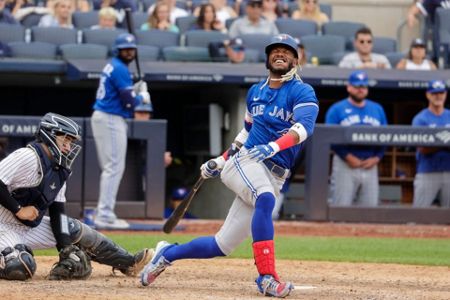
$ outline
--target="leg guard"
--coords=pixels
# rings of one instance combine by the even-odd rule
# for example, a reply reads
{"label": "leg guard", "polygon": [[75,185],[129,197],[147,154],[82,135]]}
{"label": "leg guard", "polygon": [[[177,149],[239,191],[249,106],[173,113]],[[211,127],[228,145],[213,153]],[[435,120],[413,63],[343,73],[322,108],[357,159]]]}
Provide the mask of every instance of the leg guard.
{"label": "leg guard", "polygon": [[272,275],[279,282],[279,278],[276,272],[275,267],[274,240],[268,240],[266,241],[259,241],[253,243],[253,250],[255,262],[258,271],[260,275]]}
{"label": "leg guard", "polygon": [[23,244],[17,244],[14,248],[8,247],[0,253],[0,278],[10,280],[19,280],[23,281],[32,278],[36,270],[36,264],[33,255],[32,250],[27,246]]}
{"label": "leg guard", "polygon": [[69,218],[69,230],[72,243],[84,250],[90,256],[93,261],[111,266],[120,270],[125,270],[135,264],[135,257],[101,233],[89,227],[75,219]]}

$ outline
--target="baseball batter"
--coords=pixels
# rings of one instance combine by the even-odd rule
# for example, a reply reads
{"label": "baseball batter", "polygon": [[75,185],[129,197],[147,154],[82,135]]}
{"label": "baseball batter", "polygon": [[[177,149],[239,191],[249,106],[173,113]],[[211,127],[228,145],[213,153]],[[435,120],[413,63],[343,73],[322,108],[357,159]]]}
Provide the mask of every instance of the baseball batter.
{"label": "baseball batter", "polygon": [[148,92],[146,83],[142,81],[137,83],[133,87],[132,78],[127,66],[135,59],[137,46],[134,35],[125,33],[119,35],[115,41],[115,50],[117,55],[104,67],[97,91],[96,100],[94,107],[94,112],[91,119],[92,130],[96,145],[98,158],[101,169],[99,196],[95,225],[99,228],[128,228],[128,223],[124,220],[118,219],[114,212],[117,194],[125,167],[127,144],[127,118],[132,118],[135,106],[142,104],[150,104],[150,96]]}
{"label": "baseball batter", "polygon": [[249,236],[252,236],[255,262],[259,275],[256,280],[258,290],[265,296],[286,297],[293,288],[292,282],[281,282],[275,268],[274,235],[272,216],[275,200],[291,168],[303,142],[312,134],[319,108],[315,92],[311,86],[302,82],[296,72],[298,63],[297,43],[291,36],[284,34],[273,37],[266,49],[266,66],[269,70],[269,78],[251,87],[247,96],[247,108],[244,127],[237,136],[231,148],[221,156],[214,159],[218,167],[211,170],[206,163],[201,166],[201,173],[204,178],[210,178],[220,176],[225,185],[235,193],[236,197],[221,229],[215,236],[197,238],[186,244],[170,244],[164,241],[158,243],[154,257],[141,274],[141,283],[145,286],[153,282],[160,273],[178,259],[193,258],[209,258],[228,255]]}
{"label": "baseball batter", "polygon": [[[429,207],[435,199],[439,199],[441,207],[450,207],[450,148],[430,147],[418,147],[416,152],[417,168],[414,184],[414,193],[413,206],[418,207]],[[414,126],[425,126],[433,128],[440,127],[444,127],[450,129],[450,110],[444,107],[447,96],[447,89],[445,83],[440,80],[434,80],[429,82],[426,94],[428,101],[428,107],[417,114],[414,118],[412,124]]]}
{"label": "baseball batter", "polygon": [[[85,258],[86,253],[92,260],[109,265],[130,276],[138,274],[144,265],[150,260],[152,252],[146,249],[133,256],[109,239],[75,219],[65,216],[65,201],[66,181],[71,173],[71,167],[80,151],[81,128],[71,119],[54,113],[48,113],[41,119],[35,141],[26,147],[16,150],[0,162],[0,279],[25,280],[32,277],[36,269],[32,249],[57,248],[60,252],[60,263],[50,272],[50,279],[62,279],[85,278],[91,273],[89,259]],[[48,209],[49,216],[45,216]]]}
{"label": "baseball batter", "polygon": [[[354,201],[358,204],[364,206],[374,206],[378,205],[379,192],[378,171],[378,164],[384,154],[384,147],[368,146],[340,146],[334,145],[332,148],[335,153],[333,160],[331,180],[331,190],[332,204],[336,205],[345,206],[351,205]],[[330,107],[326,114],[326,124],[332,124],[346,126],[382,126],[387,124],[385,113],[381,105],[367,99],[369,82],[367,74],[363,71],[353,71],[349,77],[348,81],[347,90],[349,97],[334,104]]]}

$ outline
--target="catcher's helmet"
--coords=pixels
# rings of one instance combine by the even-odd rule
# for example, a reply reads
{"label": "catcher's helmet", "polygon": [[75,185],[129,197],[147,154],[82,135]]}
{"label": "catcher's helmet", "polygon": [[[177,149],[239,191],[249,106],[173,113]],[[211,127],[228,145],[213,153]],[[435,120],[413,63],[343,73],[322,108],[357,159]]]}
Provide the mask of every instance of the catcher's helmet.
{"label": "catcher's helmet", "polygon": [[119,35],[118,35],[115,41],[114,48],[119,50],[120,49],[137,49],[136,40],[134,36],[134,35],[127,33],[123,33]]}
{"label": "catcher's helmet", "polygon": [[179,188],[174,188],[172,191],[172,199],[177,200],[181,200],[185,198],[189,192],[189,190],[187,188],[183,187],[177,187]]}
{"label": "catcher's helmet", "polygon": [[[64,116],[54,113],[48,113],[41,119],[36,136],[37,140],[47,145],[55,163],[65,168],[70,170],[73,162],[81,150],[81,145],[77,144],[81,141],[81,127],[74,121]],[[70,151],[63,153],[59,147],[56,140],[57,136],[70,136],[73,140],[70,144]]]}
{"label": "catcher's helmet", "polygon": [[265,49],[267,59],[272,49],[277,46],[283,46],[287,48],[292,51],[295,57],[298,58],[298,42],[291,36],[287,34],[279,34],[273,37],[272,36],[271,42],[267,45]]}

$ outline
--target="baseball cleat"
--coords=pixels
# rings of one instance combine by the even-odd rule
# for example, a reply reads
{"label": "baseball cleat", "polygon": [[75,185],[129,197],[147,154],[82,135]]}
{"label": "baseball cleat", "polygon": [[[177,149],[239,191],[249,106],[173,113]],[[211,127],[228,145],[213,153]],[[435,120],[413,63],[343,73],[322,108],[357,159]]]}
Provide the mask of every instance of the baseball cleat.
{"label": "baseball cleat", "polygon": [[153,258],[144,268],[141,274],[141,283],[143,286],[147,286],[153,282],[167,267],[171,265],[171,263],[165,259],[163,255],[165,251],[174,245],[169,243],[165,241],[160,241],[157,245],[154,254]]}
{"label": "baseball cleat", "polygon": [[125,269],[119,269],[122,273],[128,276],[134,277],[138,275],[142,270],[146,264],[150,262],[150,261],[153,257],[155,252],[154,249],[150,249],[146,248],[134,255],[134,264],[131,266]]}
{"label": "baseball cleat", "polygon": [[294,288],[293,284],[289,282],[283,283],[278,281],[271,275],[263,275],[265,276],[260,275],[255,281],[257,285],[259,292],[266,296],[273,297],[283,298],[289,295]]}

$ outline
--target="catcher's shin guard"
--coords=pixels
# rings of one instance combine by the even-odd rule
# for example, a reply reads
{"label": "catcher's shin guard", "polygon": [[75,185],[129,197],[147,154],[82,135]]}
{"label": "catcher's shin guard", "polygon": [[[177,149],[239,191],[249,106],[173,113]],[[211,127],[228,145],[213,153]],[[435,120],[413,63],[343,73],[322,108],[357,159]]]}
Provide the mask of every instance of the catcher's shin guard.
{"label": "catcher's shin guard", "polygon": [[72,243],[86,251],[93,261],[111,266],[122,271],[134,266],[135,262],[135,257],[123,248],[115,243],[104,235],[75,219],[69,218],[69,230]]}
{"label": "catcher's shin guard", "polygon": [[23,281],[32,278],[36,270],[36,264],[33,255],[32,250],[27,246],[23,244],[17,244],[14,248],[8,247],[3,250],[0,254],[0,278],[10,280],[19,280]]}
{"label": "catcher's shin guard", "polygon": [[272,275],[276,280],[280,280],[278,276],[275,269],[275,262],[274,241],[272,240],[268,240],[264,241],[253,242],[253,249],[255,264],[260,275]]}

